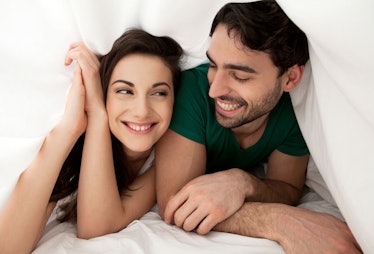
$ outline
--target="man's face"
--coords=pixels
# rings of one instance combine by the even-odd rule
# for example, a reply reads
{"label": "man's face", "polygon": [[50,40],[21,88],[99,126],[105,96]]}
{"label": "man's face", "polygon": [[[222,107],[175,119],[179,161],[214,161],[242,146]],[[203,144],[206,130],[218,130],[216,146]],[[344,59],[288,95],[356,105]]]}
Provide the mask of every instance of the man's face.
{"label": "man's face", "polygon": [[210,46],[207,52],[210,63],[208,74],[208,78],[210,85],[209,96],[215,100],[216,117],[218,122],[225,128],[236,128],[253,121],[260,117],[268,115],[278,102],[283,92],[283,87],[285,80],[284,76],[278,77],[279,70],[273,63],[269,54],[261,51],[255,51],[245,47],[236,37],[234,32],[231,32],[229,37],[225,26],[221,24],[216,27],[213,34]]}

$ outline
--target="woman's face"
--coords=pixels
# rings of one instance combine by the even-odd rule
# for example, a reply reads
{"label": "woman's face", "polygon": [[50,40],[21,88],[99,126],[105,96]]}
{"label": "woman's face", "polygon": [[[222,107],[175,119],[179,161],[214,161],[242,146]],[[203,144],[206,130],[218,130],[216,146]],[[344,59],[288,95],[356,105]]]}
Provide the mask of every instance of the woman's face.
{"label": "woman's face", "polygon": [[167,129],[171,119],[174,100],[174,90],[172,80],[172,74],[170,70],[159,57],[143,54],[132,54],[126,56],[119,61],[115,67],[111,76],[108,88],[106,106],[109,119],[109,125],[112,133],[124,145],[124,151],[128,154],[135,153],[135,154],[149,151]]}

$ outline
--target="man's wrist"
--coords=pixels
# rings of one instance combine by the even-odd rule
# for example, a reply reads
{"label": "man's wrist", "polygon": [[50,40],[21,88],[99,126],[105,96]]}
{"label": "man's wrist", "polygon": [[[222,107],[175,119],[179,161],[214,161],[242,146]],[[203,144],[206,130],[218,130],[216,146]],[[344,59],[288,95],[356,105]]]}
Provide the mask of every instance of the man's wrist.
{"label": "man's wrist", "polygon": [[233,168],[232,171],[236,173],[237,177],[237,182],[240,187],[239,187],[243,192],[244,200],[250,200],[252,196],[253,198],[254,192],[254,188],[256,183],[255,178],[254,176],[247,172],[241,169],[237,168]]}
{"label": "man's wrist", "polygon": [[283,225],[282,215],[287,210],[284,210],[285,205],[281,204],[273,203],[249,202],[245,202],[241,208],[233,215],[224,221],[216,225],[213,230],[221,232],[224,232],[242,235],[250,237],[263,238],[279,242],[283,239],[283,235],[280,229]]}

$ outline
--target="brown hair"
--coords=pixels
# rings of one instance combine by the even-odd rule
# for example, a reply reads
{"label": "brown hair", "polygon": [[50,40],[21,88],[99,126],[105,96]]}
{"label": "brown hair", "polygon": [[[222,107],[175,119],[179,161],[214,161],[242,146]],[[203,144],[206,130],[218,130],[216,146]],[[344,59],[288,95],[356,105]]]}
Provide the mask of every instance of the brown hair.
{"label": "brown hair", "polygon": [[273,62],[279,69],[279,75],[282,75],[286,70],[294,65],[304,65],[309,58],[308,45],[306,36],[289,18],[274,0],[264,0],[248,3],[230,3],[221,8],[215,17],[211,28],[210,35],[213,34],[218,24],[224,24],[229,34],[234,31],[243,44],[247,47],[253,50],[262,51],[269,53]]}
{"label": "brown hair", "polygon": [[[180,60],[183,54],[183,50],[177,42],[171,38],[166,36],[158,37],[139,29],[130,29],[115,41],[110,52],[101,58],[100,72],[101,82],[104,94],[107,94],[108,87],[112,73],[115,67],[120,60],[127,55],[137,53],[150,55],[160,57],[171,71],[173,79],[174,91],[176,91],[178,86],[181,73],[180,64]],[[59,221],[75,220],[77,213],[77,202],[76,191],[78,187],[80,167],[84,140],[84,133],[78,140],[66,160],[62,168],[59,176],[54,188],[50,201],[57,201],[65,197],[69,196],[65,201],[60,204],[59,209],[60,212],[58,217]],[[122,143],[112,134],[112,141],[113,157],[116,176],[118,189],[121,193],[125,191],[136,176],[131,173],[127,168],[127,160],[124,154]]]}

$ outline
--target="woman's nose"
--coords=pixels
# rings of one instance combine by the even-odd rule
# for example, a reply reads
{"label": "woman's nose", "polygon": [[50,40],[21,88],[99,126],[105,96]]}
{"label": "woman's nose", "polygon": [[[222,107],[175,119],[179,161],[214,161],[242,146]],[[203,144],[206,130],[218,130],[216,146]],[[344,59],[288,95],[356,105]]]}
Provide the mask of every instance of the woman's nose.
{"label": "woman's nose", "polygon": [[148,115],[149,113],[150,106],[149,105],[148,99],[145,97],[138,97],[134,102],[133,100],[132,114],[133,112],[134,116],[140,117],[144,117]]}

